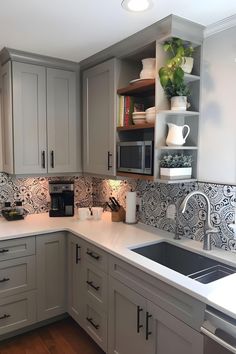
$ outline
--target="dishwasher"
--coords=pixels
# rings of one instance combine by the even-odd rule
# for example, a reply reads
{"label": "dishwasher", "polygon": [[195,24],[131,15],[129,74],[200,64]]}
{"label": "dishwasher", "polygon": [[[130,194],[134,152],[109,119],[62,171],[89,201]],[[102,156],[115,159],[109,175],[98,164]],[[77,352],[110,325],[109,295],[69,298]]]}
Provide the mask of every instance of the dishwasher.
{"label": "dishwasher", "polygon": [[209,306],[207,306],[205,312],[204,322],[201,328],[201,332],[203,333],[204,337],[204,354],[225,354],[236,353],[236,320]]}

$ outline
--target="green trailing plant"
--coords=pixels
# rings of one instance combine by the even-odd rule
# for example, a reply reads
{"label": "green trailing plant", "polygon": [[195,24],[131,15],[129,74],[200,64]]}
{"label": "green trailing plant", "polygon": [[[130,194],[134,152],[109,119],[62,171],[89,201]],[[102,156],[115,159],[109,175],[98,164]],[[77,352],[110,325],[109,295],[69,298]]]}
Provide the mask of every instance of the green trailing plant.
{"label": "green trailing plant", "polygon": [[179,38],[175,37],[165,42],[163,46],[164,50],[170,54],[170,58],[167,60],[166,65],[160,68],[159,73],[160,82],[166,94],[169,99],[175,96],[183,96],[190,97],[190,91],[187,85],[184,81],[184,72],[180,65],[184,62],[186,56],[191,56],[194,50],[192,46],[189,42],[184,42]]}
{"label": "green trailing plant", "polygon": [[160,161],[160,167],[163,168],[182,168],[191,167],[193,162],[192,155],[184,155],[183,153],[179,154],[175,153],[177,154],[166,154],[161,156]]}

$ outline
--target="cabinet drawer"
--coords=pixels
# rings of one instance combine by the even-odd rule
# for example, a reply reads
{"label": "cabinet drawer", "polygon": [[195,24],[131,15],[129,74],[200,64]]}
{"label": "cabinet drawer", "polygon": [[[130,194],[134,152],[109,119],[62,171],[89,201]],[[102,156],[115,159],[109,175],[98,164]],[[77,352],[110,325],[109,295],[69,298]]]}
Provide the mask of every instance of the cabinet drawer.
{"label": "cabinet drawer", "polygon": [[36,320],[36,297],[34,292],[27,292],[23,294],[14,295],[4,299],[0,299],[0,335],[19,329],[34,323]]}
{"label": "cabinet drawer", "polygon": [[108,256],[106,252],[102,250],[95,246],[88,243],[85,243],[84,252],[84,258],[88,261],[90,262],[98,268],[102,269],[103,271],[107,272],[108,264]]}
{"label": "cabinet drawer", "polygon": [[88,262],[86,262],[85,269],[85,286],[86,292],[85,296],[90,299],[92,303],[93,303],[97,306],[102,310],[106,311],[107,303],[107,278],[108,278],[107,274],[102,271],[103,270],[98,269],[94,266]]}
{"label": "cabinet drawer", "polygon": [[24,238],[7,240],[5,241],[0,241],[0,261],[16,258],[35,254],[35,237],[26,237]]}
{"label": "cabinet drawer", "polygon": [[107,318],[106,313],[101,311],[95,310],[93,305],[88,301],[85,306],[84,328],[87,332],[100,347],[106,352],[107,348]]}
{"label": "cabinet drawer", "polygon": [[112,276],[120,281],[157,305],[167,311],[171,314],[189,325],[195,329],[200,330],[201,324],[203,323],[204,317],[205,304],[199,301],[177,289],[150,275],[110,255],[109,260],[109,271]]}
{"label": "cabinet drawer", "polygon": [[27,257],[23,257],[5,261],[0,262],[0,298],[12,295],[26,291],[31,290],[35,288],[35,256],[31,256]]}

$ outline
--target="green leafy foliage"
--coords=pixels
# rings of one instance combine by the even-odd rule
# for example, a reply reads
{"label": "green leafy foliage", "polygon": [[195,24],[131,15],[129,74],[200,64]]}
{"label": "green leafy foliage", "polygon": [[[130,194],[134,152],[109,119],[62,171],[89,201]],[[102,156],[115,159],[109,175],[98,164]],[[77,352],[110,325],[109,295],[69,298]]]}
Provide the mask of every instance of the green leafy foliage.
{"label": "green leafy foliage", "polygon": [[184,155],[183,153],[179,154],[175,153],[177,154],[166,154],[161,156],[160,163],[160,167],[163,168],[177,168],[190,167],[192,166],[192,162],[193,160],[191,155]]}
{"label": "green leafy foliage", "polygon": [[165,51],[170,53],[170,59],[167,60],[166,65],[160,68],[159,73],[160,82],[168,98],[176,96],[185,96],[190,97],[190,91],[188,87],[184,81],[184,72],[181,67],[180,67],[184,60],[184,57],[193,53],[193,48],[188,42],[188,45],[183,42],[180,38],[172,38],[164,43],[163,47]]}

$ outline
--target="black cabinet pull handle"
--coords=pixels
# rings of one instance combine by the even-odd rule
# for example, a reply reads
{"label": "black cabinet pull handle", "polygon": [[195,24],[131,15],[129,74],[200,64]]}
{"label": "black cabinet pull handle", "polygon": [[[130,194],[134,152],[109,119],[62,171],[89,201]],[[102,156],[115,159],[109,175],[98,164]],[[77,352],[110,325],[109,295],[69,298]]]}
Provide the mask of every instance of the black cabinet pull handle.
{"label": "black cabinet pull handle", "polygon": [[151,336],[152,332],[150,331],[149,330],[149,318],[150,318],[153,316],[147,312],[146,313],[146,340],[148,340],[150,334]]}
{"label": "black cabinet pull handle", "polygon": [[0,320],[5,319],[10,317],[10,315],[8,314],[4,314],[4,315],[0,317]]}
{"label": "black cabinet pull handle", "polygon": [[99,329],[100,326],[99,325],[94,323],[92,318],[86,317],[87,320],[96,330]]}
{"label": "black cabinet pull handle", "polygon": [[45,157],[45,152],[43,149],[41,157],[42,159],[42,168],[45,169],[46,168]]}
{"label": "black cabinet pull handle", "polygon": [[78,264],[78,263],[81,259],[81,257],[79,255],[79,251],[81,248],[82,247],[77,244],[76,245],[76,264]]}
{"label": "black cabinet pull handle", "polygon": [[108,172],[112,167],[111,163],[110,165],[110,160],[112,156],[112,152],[111,154],[108,150],[108,154],[107,157],[108,155],[107,162],[107,166]]}
{"label": "black cabinet pull handle", "polygon": [[4,278],[0,280],[0,283],[2,283],[6,282],[10,280],[10,278]]}
{"label": "black cabinet pull handle", "polygon": [[54,168],[54,152],[52,149],[51,154],[51,168]]}
{"label": "black cabinet pull handle", "polygon": [[93,252],[89,251],[86,252],[87,254],[88,255],[94,259],[97,260],[101,259],[100,258],[100,256],[99,255],[95,255]]}
{"label": "black cabinet pull handle", "polygon": [[141,329],[142,327],[144,326],[140,324],[140,313],[144,310],[139,306],[137,306],[137,333],[141,332],[140,331],[140,327]]}
{"label": "black cabinet pull handle", "polygon": [[93,281],[86,281],[87,284],[97,291],[100,289],[100,286],[95,286],[93,283]]}
{"label": "black cabinet pull handle", "polygon": [[5,253],[10,251],[7,249],[2,249],[1,248],[0,253]]}

